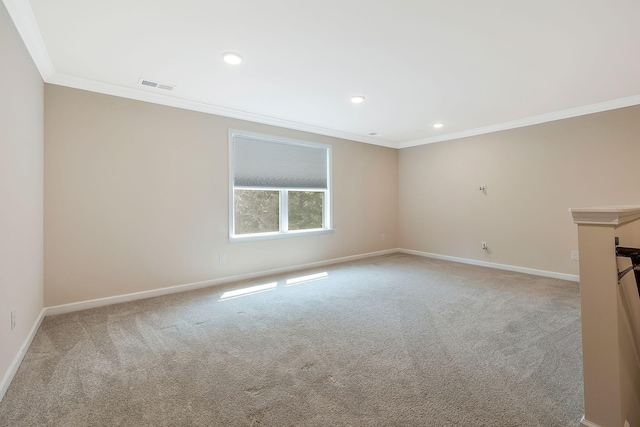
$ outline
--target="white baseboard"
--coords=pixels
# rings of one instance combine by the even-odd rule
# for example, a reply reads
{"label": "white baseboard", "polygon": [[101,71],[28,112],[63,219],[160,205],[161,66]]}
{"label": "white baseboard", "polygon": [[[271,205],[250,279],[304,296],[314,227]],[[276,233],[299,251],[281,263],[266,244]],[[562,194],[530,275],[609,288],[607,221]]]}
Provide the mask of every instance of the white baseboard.
{"label": "white baseboard", "polygon": [[[579,276],[575,275],[547,271],[461,258],[418,251],[406,249],[398,248],[344,257],[258,272],[204,281],[133,293],[49,307],[42,310],[20,349],[0,383],[0,401],[1,401],[18,369],[22,360],[45,316],[57,315],[120,303],[176,293],[261,277],[269,275],[285,273],[298,270],[318,267],[395,253],[403,253],[480,266],[517,272],[572,281],[579,281]],[[598,425],[590,422],[583,417],[581,427],[599,427]]]}
{"label": "white baseboard", "polygon": [[26,352],[30,346],[40,326],[45,315],[45,309],[42,309],[34,324],[28,334],[19,350],[0,383],[0,402],[2,400],[20,366]]}
{"label": "white baseboard", "polygon": [[227,277],[192,283],[178,285],[146,291],[137,292],[133,293],[54,306],[45,308],[45,316],[57,315],[120,303],[193,290],[203,288],[270,275],[340,263],[377,256],[397,253],[398,249],[392,249],[344,257],[310,263],[246,274]]}
{"label": "white baseboard", "polygon": [[247,280],[264,276],[323,266],[395,253],[397,252],[450,261],[529,274],[578,282],[580,276],[547,271],[455,257],[399,248],[380,251],[344,257],[275,269],[240,275],[233,276],[192,283],[178,285],[157,289],[72,303],[45,308],[45,316],[57,315],[120,303],[149,298],[219,285],[238,281]]}
{"label": "white baseboard", "polygon": [[400,248],[398,252],[426,257],[474,265],[522,273],[565,280],[579,282],[579,276],[570,274],[540,270],[523,267],[495,263],[456,257],[436,254],[407,249]]}
{"label": "white baseboard", "polygon": [[600,427],[599,425],[589,421],[585,419],[584,415],[581,420],[580,425],[582,427]]}

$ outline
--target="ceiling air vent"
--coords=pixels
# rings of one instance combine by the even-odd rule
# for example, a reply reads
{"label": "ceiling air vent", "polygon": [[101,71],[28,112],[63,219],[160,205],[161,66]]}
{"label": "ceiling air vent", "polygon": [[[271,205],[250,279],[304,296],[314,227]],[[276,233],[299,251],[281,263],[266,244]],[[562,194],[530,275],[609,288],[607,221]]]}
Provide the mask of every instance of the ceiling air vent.
{"label": "ceiling air vent", "polygon": [[174,89],[176,87],[172,85],[164,84],[145,79],[139,79],[139,85],[170,91]]}

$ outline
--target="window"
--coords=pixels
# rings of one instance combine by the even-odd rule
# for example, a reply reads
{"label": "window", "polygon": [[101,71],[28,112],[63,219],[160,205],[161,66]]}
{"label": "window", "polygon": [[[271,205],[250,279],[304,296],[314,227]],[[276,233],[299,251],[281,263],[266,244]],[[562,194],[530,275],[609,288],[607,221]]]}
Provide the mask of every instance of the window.
{"label": "window", "polygon": [[230,171],[231,175],[230,238],[234,240],[276,237],[326,232],[331,229],[330,214],[331,210],[330,185],[331,147],[326,145],[298,141],[237,131],[230,131]]}

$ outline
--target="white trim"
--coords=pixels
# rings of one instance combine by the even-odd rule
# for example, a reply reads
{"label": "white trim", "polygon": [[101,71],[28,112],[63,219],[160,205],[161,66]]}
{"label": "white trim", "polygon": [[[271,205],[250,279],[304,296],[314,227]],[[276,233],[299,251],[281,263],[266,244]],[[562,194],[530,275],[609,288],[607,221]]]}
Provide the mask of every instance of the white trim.
{"label": "white trim", "polygon": [[32,10],[29,1],[25,0],[2,0],[12,20],[43,79],[46,82],[54,75],[55,71],[53,64],[47,50]]}
{"label": "white trim", "polygon": [[2,0],[5,6],[43,79],[47,83],[59,85],[136,100],[233,118],[344,139],[398,149],[462,138],[527,126],[636,105],[640,104],[640,95],[622,98],[545,114],[520,119],[488,126],[398,143],[375,138],[277,118],[219,106],[197,102],[156,93],[151,89],[138,89],[56,73],[31,7],[28,0]]}
{"label": "white trim", "polygon": [[235,235],[234,198],[234,178],[235,174],[233,146],[233,137],[235,130],[233,129],[228,129],[228,157],[227,161],[228,169],[228,182],[227,184],[229,197],[228,208],[228,233],[230,238]]}
{"label": "white trim", "polygon": [[288,238],[310,236],[326,234],[330,234],[335,231],[332,229],[314,229],[310,230],[296,230],[285,232],[259,233],[255,234],[249,234],[233,236],[228,237],[231,243],[252,242],[266,240],[284,239]]}
{"label": "white trim", "polygon": [[483,127],[431,137],[398,143],[397,148],[401,149],[416,146],[474,136],[533,125],[554,121],[585,115],[626,107],[632,106],[640,104],[640,95],[627,97],[555,112],[539,115]]}
{"label": "white trim", "polygon": [[355,141],[392,148],[398,148],[397,143],[325,128],[321,127],[248,112],[179,98],[158,93],[153,89],[127,87],[103,82],[94,81],[72,76],[56,73],[44,81],[48,83],[141,101],[227,117],[312,133]]}
{"label": "white trim", "polygon": [[297,146],[301,146],[313,148],[323,148],[331,150],[333,145],[318,142],[298,139],[270,134],[260,133],[233,128],[228,129],[229,143],[236,136],[259,141],[274,143],[287,144]]}
{"label": "white trim", "polygon": [[[206,113],[242,120],[338,138],[391,148],[399,149],[474,136],[549,122],[616,109],[640,104],[640,95],[617,99],[600,103],[519,119],[507,122],[441,135],[402,142],[394,142],[380,139],[326,128],[253,113],[179,98],[154,92],[154,89],[126,87],[108,83],[89,80],[73,76],[54,73],[52,67],[47,79],[43,73],[44,80],[48,83],[157,104]],[[7,2],[13,0],[3,0]]]}
{"label": "white trim", "polygon": [[215,286],[277,274],[329,265],[396,253],[402,253],[486,267],[499,269],[571,281],[579,282],[579,276],[568,274],[493,263],[455,257],[399,248],[391,249],[309,263],[263,271],[173,286],[145,291],[72,303],[44,308],[45,316],[62,314],[121,303],[144,299]]}
{"label": "white trim", "polygon": [[[289,222],[288,195],[288,191],[280,188],[279,193],[279,229],[282,234],[286,233],[287,235],[290,233],[289,228]],[[324,225],[326,217],[324,217],[324,210],[323,212],[323,225]],[[241,237],[235,235],[231,237]],[[235,193],[235,185],[233,190]],[[234,224],[235,222],[235,214],[234,216]]]}
{"label": "white trim", "polygon": [[246,274],[186,284],[177,285],[163,288],[97,299],[72,303],[45,308],[45,316],[57,315],[110,305],[182,292],[225,284],[233,282],[252,279],[269,275],[277,274],[346,262],[377,256],[386,255],[398,252],[398,248],[349,256],[322,261],[281,268]]}
{"label": "white trim", "polygon": [[0,400],[1,402],[12,381],[20,366],[22,361],[36,334],[42,322],[45,315],[45,309],[42,309],[19,350],[0,383]]}
{"label": "white trim", "polygon": [[[430,253],[406,249],[397,248],[316,262],[246,274],[198,282],[139,292],[49,307],[42,310],[0,384],[0,401],[1,401],[15,375],[45,316],[56,315],[116,304],[214,286],[276,274],[323,266],[396,253],[402,253],[462,263],[517,272],[572,281],[579,281],[579,276],[487,262]],[[583,416],[581,427],[601,427],[596,424],[586,421]]]}
{"label": "white trim", "polygon": [[600,427],[599,425],[590,421],[586,420],[584,416],[583,416],[580,422],[580,426],[583,427]]}
{"label": "white trim", "polygon": [[408,254],[416,255],[431,258],[444,260],[479,266],[510,271],[534,275],[538,276],[547,277],[570,281],[579,282],[579,276],[577,275],[535,269],[517,266],[508,265],[476,260],[443,255],[400,248],[397,252]]}
{"label": "white trim", "polygon": [[[229,196],[228,215],[229,223],[229,242],[243,242],[275,239],[333,233],[332,188],[332,160],[333,156],[332,145],[278,136],[239,130],[230,128],[228,132]],[[327,170],[326,189],[308,188],[259,187],[243,186],[235,186],[235,137],[260,141],[321,149],[326,150],[326,164]],[[274,232],[235,235],[235,189],[279,191],[279,230]],[[288,217],[288,191],[310,191],[323,193],[323,227],[318,229],[300,230],[289,230]]]}
{"label": "white trim", "polygon": [[579,224],[606,225],[612,225],[616,226],[639,219],[640,217],[640,206],[630,206],[616,206],[592,208],[575,208],[569,209],[573,217],[574,223]]}

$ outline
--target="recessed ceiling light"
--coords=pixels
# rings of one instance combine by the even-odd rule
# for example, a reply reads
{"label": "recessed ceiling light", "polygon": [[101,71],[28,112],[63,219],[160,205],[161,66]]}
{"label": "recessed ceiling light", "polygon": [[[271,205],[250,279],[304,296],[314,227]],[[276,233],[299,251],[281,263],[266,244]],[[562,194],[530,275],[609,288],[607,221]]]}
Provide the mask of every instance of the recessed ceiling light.
{"label": "recessed ceiling light", "polygon": [[362,96],[355,96],[351,97],[351,102],[355,104],[363,103],[362,102],[366,99]]}
{"label": "recessed ceiling light", "polygon": [[442,123],[437,123],[432,126],[437,129],[444,127],[443,126],[445,125]]}
{"label": "recessed ceiling light", "polygon": [[226,52],[222,54],[224,61],[230,64],[235,65],[240,64],[242,61],[242,56],[236,53],[232,52]]}

